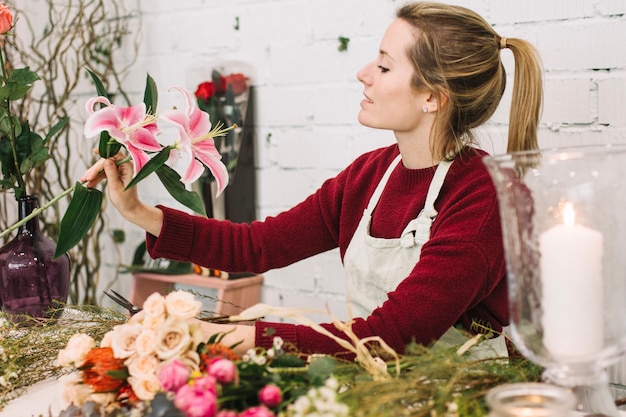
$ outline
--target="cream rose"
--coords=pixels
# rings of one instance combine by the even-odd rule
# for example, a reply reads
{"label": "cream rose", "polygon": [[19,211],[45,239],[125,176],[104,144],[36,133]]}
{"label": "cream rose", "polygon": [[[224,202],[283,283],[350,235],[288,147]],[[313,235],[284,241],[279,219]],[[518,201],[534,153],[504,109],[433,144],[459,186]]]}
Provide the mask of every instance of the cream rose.
{"label": "cream rose", "polygon": [[95,340],[90,336],[83,333],[77,333],[70,338],[65,348],[59,351],[57,360],[61,366],[69,366],[71,365],[79,367],[84,363],[85,356],[91,349],[95,347]]}
{"label": "cream rose", "polygon": [[136,353],[140,356],[145,356],[153,354],[156,342],[157,333],[151,329],[145,329],[137,336],[136,343]]}
{"label": "cream rose", "polygon": [[169,318],[165,322],[161,329],[157,335],[157,343],[155,349],[157,356],[162,360],[167,360],[175,358],[182,355],[192,347],[192,337],[191,337],[189,324],[185,321],[173,318]]}
{"label": "cream rose", "polygon": [[147,316],[158,317],[163,316],[165,312],[165,298],[159,293],[155,292],[148,297],[144,302],[143,306],[143,310]]}
{"label": "cream rose", "polygon": [[155,331],[162,327],[163,324],[165,320],[165,315],[157,316],[151,316],[147,315],[144,317],[143,324],[144,328],[155,330]]}
{"label": "cream rose", "polygon": [[186,352],[179,356],[174,359],[179,361],[189,369],[195,371],[199,370],[200,360],[200,355],[194,350],[187,350]]}
{"label": "cream rose", "polygon": [[137,324],[122,324],[114,327],[111,342],[111,347],[116,358],[127,358],[136,352],[136,342],[137,338],[143,329],[141,325]]}
{"label": "cream rose", "polygon": [[156,330],[160,328],[165,320],[165,314],[163,314],[156,316],[145,314],[147,313],[143,310],[138,313],[134,315],[128,320],[127,324],[138,324],[148,329]]}
{"label": "cream rose", "polygon": [[157,357],[153,355],[142,356],[134,355],[124,362],[127,367],[130,376],[137,377],[145,377],[151,375],[155,375],[160,362]]}
{"label": "cream rose", "polygon": [[165,299],[165,306],[169,316],[185,320],[196,317],[200,312],[202,307],[202,303],[195,299],[194,295],[188,292],[181,290],[177,290],[168,294]]}
{"label": "cream rose", "polygon": [[82,406],[93,392],[91,388],[88,384],[83,384],[81,376],[77,373],[71,373],[60,377],[59,380],[63,387],[61,397],[65,404],[69,406],[71,404]]}
{"label": "cream rose", "polygon": [[142,400],[150,400],[154,398],[155,394],[161,390],[162,386],[158,379],[156,375],[152,375],[144,377],[134,377],[132,376],[127,379],[137,397]]}
{"label": "cream rose", "polygon": [[99,347],[111,347],[112,341],[114,335],[114,331],[110,331],[106,333],[105,334],[101,340],[100,343]]}

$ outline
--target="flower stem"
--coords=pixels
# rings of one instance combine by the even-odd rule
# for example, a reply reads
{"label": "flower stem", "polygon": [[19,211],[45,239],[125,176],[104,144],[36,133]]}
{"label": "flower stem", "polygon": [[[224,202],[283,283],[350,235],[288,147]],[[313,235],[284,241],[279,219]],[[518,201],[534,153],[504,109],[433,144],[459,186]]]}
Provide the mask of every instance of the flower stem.
{"label": "flower stem", "polygon": [[[15,131],[15,127],[13,121],[13,117],[11,111],[11,103],[8,97],[4,101],[6,107],[7,113],[10,123],[10,127],[9,138],[11,146],[14,166],[15,170],[16,178],[18,183],[18,187],[22,189],[25,194],[26,191],[26,187],[24,179],[21,172],[17,156],[17,148]],[[3,52],[0,48],[0,65],[2,73],[2,79],[5,86],[8,84],[8,75],[5,66],[5,62]]]}
{"label": "flower stem", "polygon": [[4,237],[14,230],[18,228],[26,223],[30,220],[38,215],[57,202],[62,198],[73,192],[76,186],[72,186],[64,191],[42,206],[33,210],[31,213],[11,226],[0,233],[0,238]]}
{"label": "flower stem", "polygon": [[[72,186],[54,197],[54,198],[38,208],[35,209],[28,215],[0,233],[0,238],[6,237],[9,233],[23,225],[30,220],[44,211],[48,208],[55,204],[61,199],[66,196],[70,194],[75,190],[75,186]],[[116,161],[116,163],[118,166],[132,159],[130,156],[126,156],[126,157],[120,160]],[[104,171],[99,171],[98,175],[103,172]]]}

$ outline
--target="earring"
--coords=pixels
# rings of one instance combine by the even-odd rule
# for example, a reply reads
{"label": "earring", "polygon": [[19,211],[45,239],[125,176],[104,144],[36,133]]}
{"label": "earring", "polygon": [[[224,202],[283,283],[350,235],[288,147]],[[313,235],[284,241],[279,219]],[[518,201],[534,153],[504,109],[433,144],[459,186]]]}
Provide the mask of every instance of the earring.
{"label": "earring", "polygon": [[429,110],[427,106],[423,106],[423,113],[428,113]]}

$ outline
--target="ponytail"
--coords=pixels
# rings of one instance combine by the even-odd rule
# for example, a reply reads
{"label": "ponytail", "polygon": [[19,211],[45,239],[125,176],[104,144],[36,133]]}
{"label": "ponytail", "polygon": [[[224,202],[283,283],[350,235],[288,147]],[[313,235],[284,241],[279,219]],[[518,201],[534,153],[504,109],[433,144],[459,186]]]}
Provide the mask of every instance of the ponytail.
{"label": "ponytail", "polygon": [[538,149],[537,132],[543,102],[542,73],[542,68],[539,56],[535,48],[525,40],[513,38],[502,38],[513,54],[515,62],[514,80],[509,119],[509,126],[507,152],[511,152]]}

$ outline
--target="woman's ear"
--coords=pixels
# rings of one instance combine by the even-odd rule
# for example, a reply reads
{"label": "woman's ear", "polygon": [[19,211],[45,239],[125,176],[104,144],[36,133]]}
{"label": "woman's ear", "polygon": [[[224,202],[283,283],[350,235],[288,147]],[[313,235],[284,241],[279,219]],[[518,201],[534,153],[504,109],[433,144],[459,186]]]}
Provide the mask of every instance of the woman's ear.
{"label": "woman's ear", "polygon": [[430,93],[429,97],[427,98],[426,105],[430,112],[435,112],[444,107],[448,101],[448,95],[442,92],[439,98],[434,93]]}

